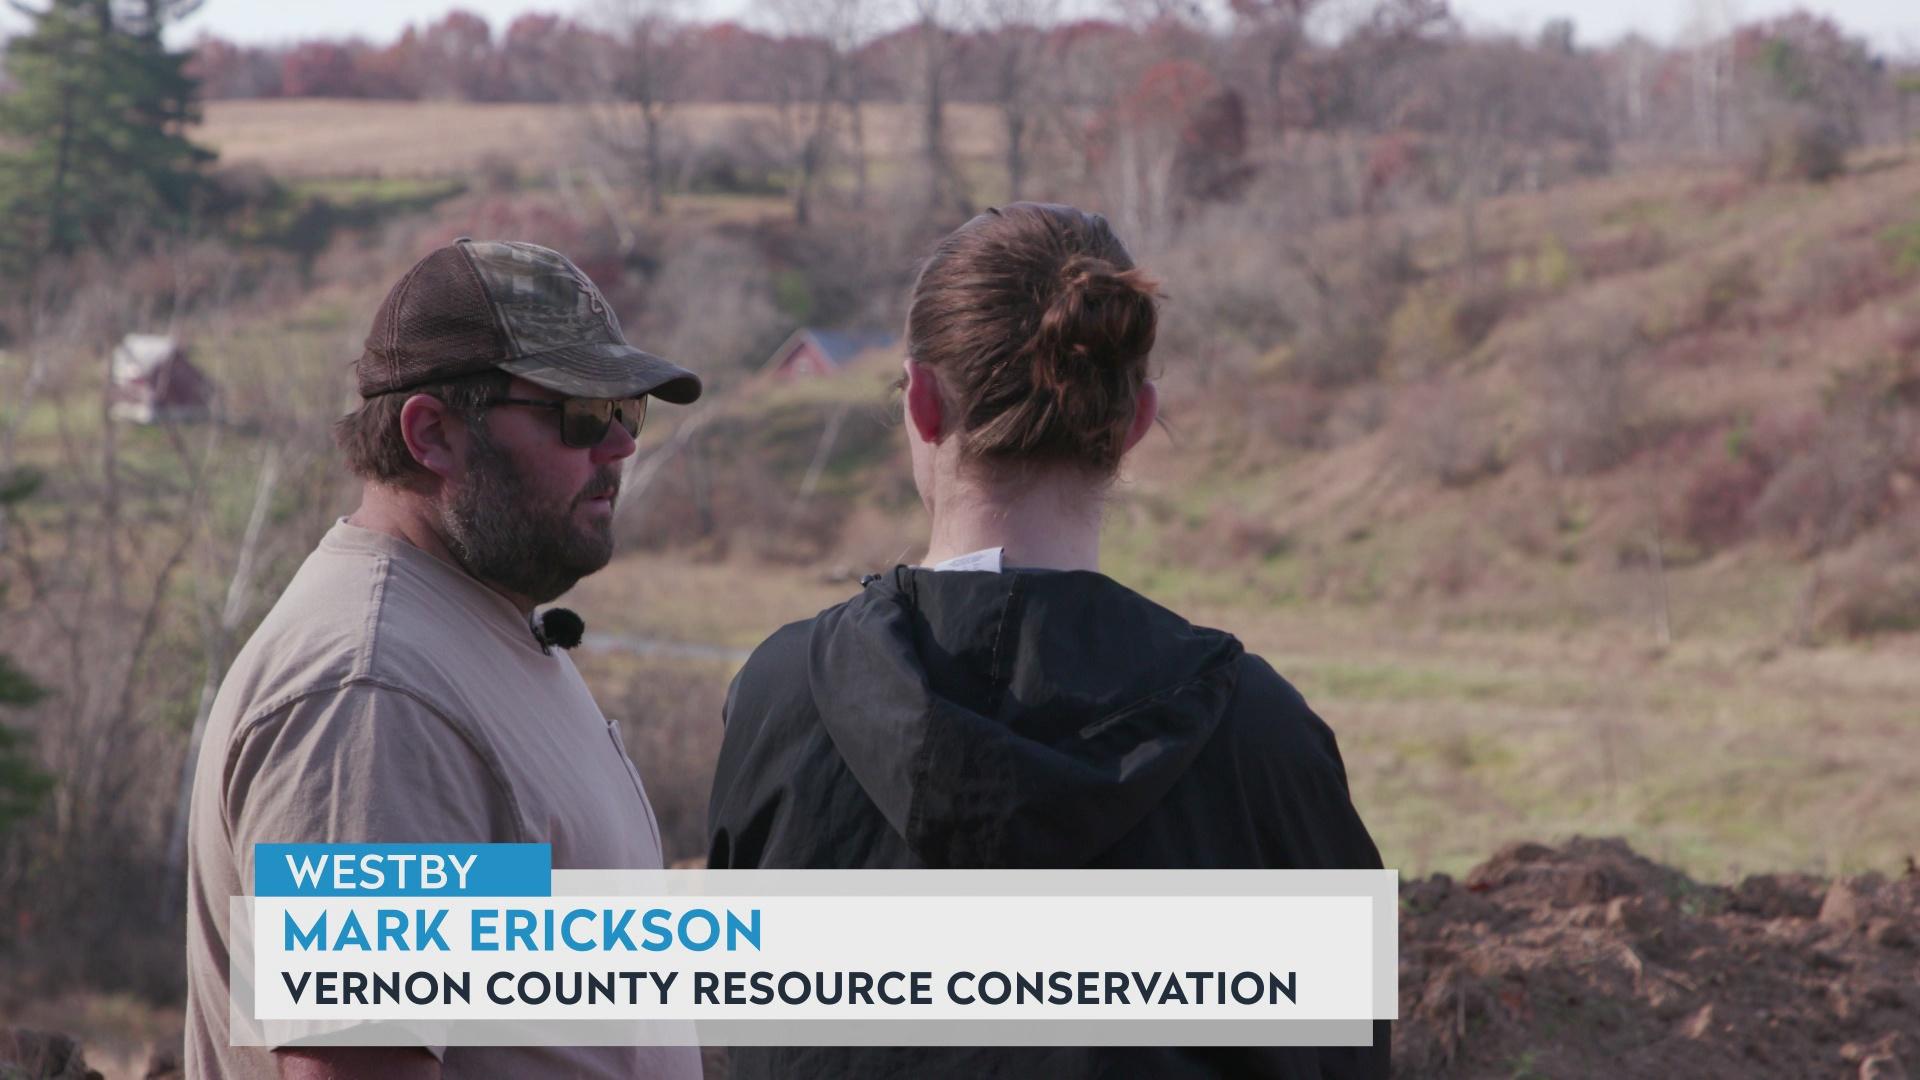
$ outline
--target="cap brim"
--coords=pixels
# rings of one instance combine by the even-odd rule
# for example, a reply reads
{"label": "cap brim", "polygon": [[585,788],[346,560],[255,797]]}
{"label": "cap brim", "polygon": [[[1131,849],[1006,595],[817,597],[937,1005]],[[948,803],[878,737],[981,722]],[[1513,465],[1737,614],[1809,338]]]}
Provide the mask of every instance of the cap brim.
{"label": "cap brim", "polygon": [[675,404],[692,404],[703,391],[698,376],[670,362],[627,345],[588,344],[561,348],[498,364],[498,368],[554,391],[578,397],[597,398],[621,398],[650,395]]}

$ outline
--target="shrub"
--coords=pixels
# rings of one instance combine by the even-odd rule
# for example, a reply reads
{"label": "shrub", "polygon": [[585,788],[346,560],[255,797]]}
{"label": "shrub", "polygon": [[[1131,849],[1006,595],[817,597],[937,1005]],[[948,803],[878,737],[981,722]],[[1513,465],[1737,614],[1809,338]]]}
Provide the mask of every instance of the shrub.
{"label": "shrub", "polygon": [[1902,273],[1920,272],[1920,221],[1912,221],[1887,228],[1882,235],[1883,242],[1891,249],[1894,269]]}
{"label": "shrub", "polygon": [[1511,298],[1507,292],[1497,287],[1481,286],[1459,299],[1452,311],[1451,327],[1456,338],[1465,350],[1471,350],[1485,340],[1504,317],[1510,306]]}
{"label": "shrub", "polygon": [[1353,387],[1337,395],[1334,400],[1325,427],[1326,441],[1329,446],[1340,446],[1369,436],[1382,428],[1388,420],[1390,392],[1384,385],[1371,384]]}
{"label": "shrub", "polygon": [[[724,235],[701,234],[686,241],[664,246],[663,256],[646,287],[644,312],[628,333],[659,354],[699,366],[704,372],[757,369],[798,321],[779,307],[776,280],[768,273],[765,256],[747,241]],[[805,287],[804,277],[795,271],[784,271]]]}
{"label": "shrub", "polygon": [[1387,342],[1395,374],[1401,377],[1417,377],[1436,372],[1459,356],[1463,350],[1454,331],[1454,301],[1443,284],[1437,282],[1427,287],[1412,290],[1394,311],[1388,325]]}
{"label": "shrub", "polygon": [[1702,280],[1697,313],[1698,324],[1706,326],[1718,324],[1742,305],[1760,295],[1761,289],[1756,278],[1751,258],[1743,256],[1718,262],[1709,269]]}
{"label": "shrub", "polygon": [[1330,393],[1311,386],[1289,383],[1277,383],[1253,389],[1246,403],[1249,424],[1281,446],[1296,450],[1323,449],[1327,444],[1327,424],[1333,405]]}
{"label": "shrub", "polygon": [[1883,633],[1920,631],[1920,574],[1909,568],[1883,568],[1877,572],[1864,572],[1836,585],[1833,597],[1819,619],[1820,625],[1850,637],[1864,637]]}
{"label": "shrub", "polygon": [[775,147],[776,140],[760,121],[736,119],[715,127],[700,127],[692,138],[670,142],[667,152],[669,170],[677,179],[677,187],[686,191],[734,195],[778,195],[786,193],[785,160]]}
{"label": "shrub", "polygon": [[1681,531],[1685,539],[1706,551],[1720,548],[1742,540],[1749,530],[1751,509],[1766,489],[1771,474],[1756,459],[1746,456],[1715,456],[1694,472],[1687,482],[1682,498]]}
{"label": "shrub", "polygon": [[1808,553],[1842,547],[1886,515],[1892,504],[1895,478],[1913,421],[1912,414],[1895,406],[1872,375],[1854,375],[1840,381],[1829,395],[1827,410],[1803,448],[1786,457],[1753,508],[1754,521],[1766,530],[1793,539]]}
{"label": "shrub", "polygon": [[504,194],[513,192],[521,186],[521,160],[515,156],[498,151],[491,151],[482,156],[475,168],[475,176],[482,190],[491,194]]}
{"label": "shrub", "polygon": [[1639,222],[1623,233],[1582,246],[1579,255],[1580,264],[1590,277],[1602,277],[1612,274],[1646,269],[1665,261],[1669,253],[1665,236],[1657,227]]}
{"label": "shrub", "polygon": [[1208,546],[1224,556],[1230,564],[1239,565],[1251,560],[1270,561],[1287,556],[1294,548],[1293,536],[1266,520],[1249,515],[1236,507],[1222,506],[1214,509],[1209,516],[1209,530],[1215,543]]}
{"label": "shrub", "polygon": [[1892,522],[1842,562],[1823,585],[1815,613],[1816,624],[1823,629],[1855,638],[1887,633],[1920,631],[1920,510],[1909,510],[1903,517]]}
{"label": "shrub", "polygon": [[1850,140],[1845,127],[1836,120],[1811,108],[1784,106],[1768,110],[1755,120],[1747,155],[1747,172],[1753,179],[1761,181],[1781,181],[1794,180],[1823,182],[1844,173]]}
{"label": "shrub", "polygon": [[1787,320],[1809,312],[1840,317],[1901,284],[1893,263],[1878,237],[1860,237],[1817,246],[1799,254],[1773,282],[1766,303],[1769,315]]}
{"label": "shrub", "polygon": [[1515,289],[1557,292],[1572,284],[1580,274],[1580,267],[1566,245],[1557,235],[1549,234],[1540,243],[1534,252],[1516,254],[1510,261],[1508,271],[1509,284]]}
{"label": "shrub", "polygon": [[1546,337],[1536,358],[1534,384],[1540,401],[1535,437],[1549,472],[1556,475],[1594,473],[1613,466],[1632,449],[1632,438],[1641,405],[1629,368],[1631,356],[1641,343],[1629,317],[1606,306],[1580,312],[1565,328]]}
{"label": "shrub", "polygon": [[617,687],[603,697],[607,713],[619,722],[624,745],[641,774],[659,826],[664,855],[670,864],[696,858],[703,864],[706,851],[706,811],[723,729],[721,718],[727,682],[725,661],[705,662],[676,658],[623,658],[620,675],[607,677]]}
{"label": "shrub", "polygon": [[1389,348],[1398,374],[1418,376],[1432,373],[1475,348],[1490,335],[1509,309],[1510,297],[1503,286],[1483,285],[1460,295],[1436,284],[1410,291],[1394,312],[1387,329]]}
{"label": "shrub", "polygon": [[1422,476],[1445,487],[1462,487],[1498,473],[1503,465],[1493,408],[1471,385],[1451,380],[1432,382],[1424,391],[1414,396],[1396,428],[1396,448],[1402,461]]}
{"label": "shrub", "polygon": [[1379,374],[1387,343],[1386,335],[1377,320],[1356,315],[1346,315],[1330,325],[1314,326],[1297,340],[1290,352],[1287,365],[1289,375],[1312,386],[1323,388],[1335,388],[1373,379]]}

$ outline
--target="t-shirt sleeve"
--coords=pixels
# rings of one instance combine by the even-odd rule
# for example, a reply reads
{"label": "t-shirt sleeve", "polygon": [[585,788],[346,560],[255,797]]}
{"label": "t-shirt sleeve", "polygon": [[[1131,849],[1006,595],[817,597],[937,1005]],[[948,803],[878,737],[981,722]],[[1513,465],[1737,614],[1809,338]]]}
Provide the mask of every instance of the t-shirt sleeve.
{"label": "t-shirt sleeve", "polygon": [[[522,839],[511,794],[498,774],[451,719],[404,691],[367,684],[352,685],[304,697],[245,726],[230,749],[225,788],[225,811],[242,888],[251,893],[255,843],[461,843],[510,842]],[[331,1030],[340,1025],[282,1023],[273,1040],[283,1046],[307,1031]],[[434,1057],[445,1057],[444,1039],[419,1031]]]}
{"label": "t-shirt sleeve", "polygon": [[251,892],[255,843],[462,843],[515,842],[523,839],[511,790],[457,723],[413,695],[387,687],[358,683],[301,698],[245,726],[229,751],[224,807],[241,883]]}

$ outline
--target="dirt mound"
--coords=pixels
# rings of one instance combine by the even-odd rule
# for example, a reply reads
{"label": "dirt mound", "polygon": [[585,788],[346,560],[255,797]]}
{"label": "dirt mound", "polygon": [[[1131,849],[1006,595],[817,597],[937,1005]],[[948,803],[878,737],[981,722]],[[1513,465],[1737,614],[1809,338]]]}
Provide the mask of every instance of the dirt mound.
{"label": "dirt mound", "polygon": [[88,1067],[80,1049],[73,1039],[63,1034],[15,1028],[0,1028],[0,1080],[102,1080],[102,1074]]}
{"label": "dirt mound", "polygon": [[1393,1034],[1396,1076],[1493,1077],[1685,1076],[1694,1078],[1857,1077],[1867,1080],[1920,1079],[1920,872],[1891,881],[1874,874],[1829,882],[1800,875],[1760,875],[1732,887],[1706,886],[1633,853],[1621,840],[1576,839],[1559,849],[1524,842],[1504,848],[1458,883],[1444,874],[1403,884],[1401,891],[1400,1021]]}

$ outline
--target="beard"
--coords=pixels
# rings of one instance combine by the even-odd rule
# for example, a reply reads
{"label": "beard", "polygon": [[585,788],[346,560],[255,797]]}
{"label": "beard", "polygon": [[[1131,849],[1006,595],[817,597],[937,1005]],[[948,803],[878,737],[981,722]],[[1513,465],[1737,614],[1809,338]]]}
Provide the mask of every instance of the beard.
{"label": "beard", "polygon": [[494,444],[480,424],[472,424],[467,477],[440,505],[443,534],[450,552],[471,576],[539,604],[550,602],[566,592],[580,579],[605,567],[613,551],[611,514],[580,521],[574,512],[592,495],[617,488],[620,470],[611,464],[600,467],[580,492],[563,494],[539,491],[527,482],[510,455]]}

